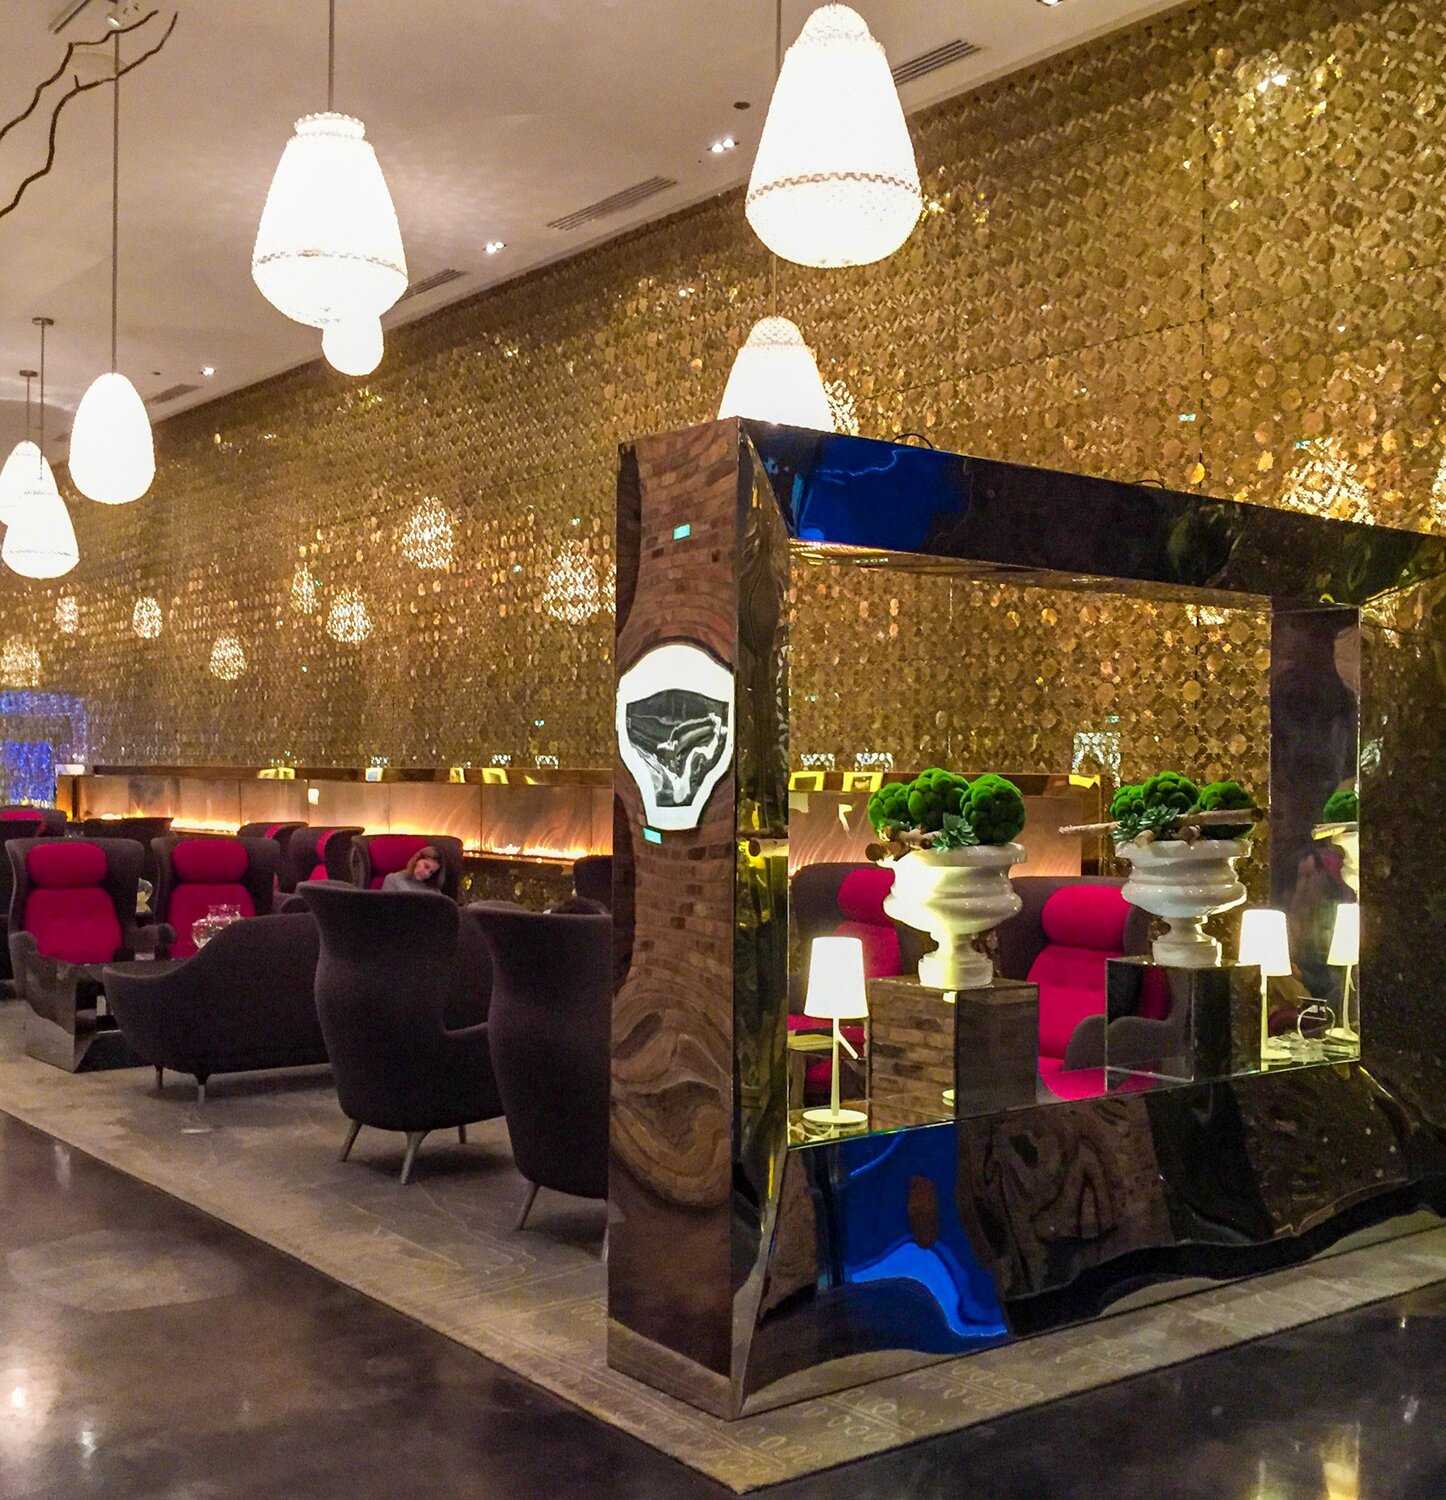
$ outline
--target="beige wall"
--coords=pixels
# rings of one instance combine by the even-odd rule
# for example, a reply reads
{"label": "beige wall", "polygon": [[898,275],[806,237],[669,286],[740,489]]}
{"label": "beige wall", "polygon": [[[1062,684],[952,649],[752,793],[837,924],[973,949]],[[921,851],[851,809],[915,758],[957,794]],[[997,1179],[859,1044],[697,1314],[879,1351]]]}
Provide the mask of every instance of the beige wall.
{"label": "beige wall", "polygon": [[[1436,0],[1211,0],[929,112],[913,122],[930,210],[906,248],[881,266],[836,274],[781,268],[780,307],[799,320],[869,436],[914,429],[959,450],[1422,529],[1446,529],[1446,301],[1442,288],[1446,20]],[[733,194],[394,333],[378,376],[357,384],[315,365],[169,421],[158,429],[159,478],[146,501],[117,511],[75,500],[82,564],[54,586],[9,579],[0,591],[0,637],[40,648],[40,686],[84,693],[91,707],[91,760],[111,764],[457,763],[604,765],[610,757],[610,588],[613,466],[618,441],[711,415],[735,348],[767,305],[767,262]],[[1257,777],[1264,640],[1258,620],[929,581],[861,581],[824,569],[799,586],[795,755],[887,750],[910,762],[956,755],[1017,770],[1066,771],[1075,733],[1126,724],[1125,774],[1171,760],[1203,774],[1243,758]],[[454,540],[446,568],[418,568],[403,548],[410,515],[429,496],[448,509]],[[329,638],[326,611],[343,589],[362,594],[372,633],[360,646]],[[217,635],[240,640],[248,667],[228,683],[207,670]],[[867,687],[907,644],[904,701],[890,705]],[[140,594],[158,598],[166,620],[158,640],[138,640],[130,616]],[[304,563],[320,586],[315,614],[293,607],[292,577]],[[52,620],[61,595],[78,601],[77,632],[59,635]],[[822,687],[811,707],[798,690],[810,673]]]}

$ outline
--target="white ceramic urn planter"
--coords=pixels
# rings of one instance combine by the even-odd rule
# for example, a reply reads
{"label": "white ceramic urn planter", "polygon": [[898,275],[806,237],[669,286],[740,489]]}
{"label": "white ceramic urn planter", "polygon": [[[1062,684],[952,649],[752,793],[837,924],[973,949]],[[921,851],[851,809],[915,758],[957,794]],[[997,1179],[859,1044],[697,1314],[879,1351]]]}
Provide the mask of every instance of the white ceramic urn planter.
{"label": "white ceramic urn planter", "polygon": [[945,850],[917,849],[885,864],[894,871],[894,884],[883,905],[890,916],[935,938],[939,948],[920,960],[918,976],[925,987],[949,991],[988,987],[993,978],[993,961],[973,948],[972,938],[993,928],[1022,909],[1022,901],[1010,884],[1008,871],[1028,858],[1025,849],[1015,842],[1002,845],[981,845]]}
{"label": "white ceramic urn planter", "polygon": [[1341,877],[1359,900],[1360,870],[1359,863],[1359,824],[1353,821],[1319,824],[1313,830],[1313,836],[1316,840],[1333,842],[1341,852],[1342,860]]}
{"label": "white ceramic urn planter", "polygon": [[1235,862],[1251,853],[1250,838],[1231,840],[1202,838],[1196,841],[1162,840],[1146,843],[1132,842],[1119,846],[1118,853],[1131,862],[1131,872],[1121,892],[1127,902],[1168,921],[1168,929],[1152,943],[1153,956],[1157,964],[1185,968],[1218,967],[1222,958],[1221,945],[1202,930],[1206,917],[1242,905],[1248,892],[1235,873]]}

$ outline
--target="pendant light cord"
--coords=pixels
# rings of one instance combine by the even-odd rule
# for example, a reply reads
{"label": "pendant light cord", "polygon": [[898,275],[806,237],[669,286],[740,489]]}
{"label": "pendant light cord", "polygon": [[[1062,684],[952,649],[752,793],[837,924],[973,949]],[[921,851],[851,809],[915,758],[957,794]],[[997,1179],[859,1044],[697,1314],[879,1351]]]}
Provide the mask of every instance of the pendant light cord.
{"label": "pendant light cord", "polygon": [[117,32],[114,41],[113,153],[112,247],[111,369],[114,373],[118,369],[117,346],[118,262],[118,197],[119,163],[120,77],[120,36]]}
{"label": "pendant light cord", "polygon": [[[774,92],[776,93],[781,72],[783,51],[782,43],[783,27],[782,14],[783,0],[775,0],[775,40],[774,57],[775,65]],[[778,316],[778,255],[770,249],[770,289],[771,311],[774,316]]]}
{"label": "pendant light cord", "polygon": [[40,358],[40,386],[39,441],[41,473],[45,462],[44,449],[45,433],[45,353],[47,320],[40,320],[41,345]]}
{"label": "pendant light cord", "polygon": [[328,0],[329,19],[328,36],[328,67],[327,106],[328,112],[334,112],[335,58],[335,0]]}

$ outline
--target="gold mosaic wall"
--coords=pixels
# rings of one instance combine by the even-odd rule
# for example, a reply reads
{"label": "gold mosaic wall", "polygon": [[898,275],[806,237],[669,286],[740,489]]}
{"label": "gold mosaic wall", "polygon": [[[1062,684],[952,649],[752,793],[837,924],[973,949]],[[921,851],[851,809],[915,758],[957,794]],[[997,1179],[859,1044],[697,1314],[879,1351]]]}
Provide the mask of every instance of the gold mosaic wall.
{"label": "gold mosaic wall", "polygon": [[[881,266],[834,274],[781,268],[779,300],[815,343],[823,370],[866,435],[922,430],[942,447],[1402,526],[1446,530],[1446,307],[1441,260],[1446,179],[1446,17],[1436,0],[1211,0],[925,113],[913,122],[930,207],[909,245]],[[602,766],[609,758],[613,474],[618,441],[710,416],[735,349],[767,305],[768,263],[731,194],[394,333],[378,376],[358,385],[314,365],[169,421],[158,430],[159,478],[146,501],[117,511],[75,500],[82,565],[54,586],[7,579],[0,593],[0,662],[42,660],[26,684],[84,694],[90,708],[90,759],[115,764],[550,763]],[[1078,733],[1121,730],[1126,773],[1167,761],[1203,773],[1260,745],[1259,623],[1019,590],[821,577],[798,587],[800,662],[842,671],[844,630],[898,626],[910,645],[904,715],[891,725],[875,696],[827,691],[797,708],[795,757],[901,748],[907,758],[950,758],[967,717],[975,762],[1060,771]],[[1139,648],[1151,631],[1182,643],[1184,658]]]}

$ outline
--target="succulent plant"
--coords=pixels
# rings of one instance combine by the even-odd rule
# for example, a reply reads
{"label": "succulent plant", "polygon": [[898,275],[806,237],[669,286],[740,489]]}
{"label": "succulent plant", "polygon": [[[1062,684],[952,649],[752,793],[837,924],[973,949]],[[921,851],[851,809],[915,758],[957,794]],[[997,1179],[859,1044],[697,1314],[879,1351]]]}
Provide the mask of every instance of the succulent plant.
{"label": "succulent plant", "polygon": [[894,782],[884,784],[870,796],[867,807],[867,814],[871,824],[877,832],[883,833],[889,827],[907,827],[910,821],[907,802],[909,783]]}
{"label": "succulent plant", "polygon": [[1141,784],[1124,784],[1119,787],[1110,802],[1108,811],[1110,818],[1118,820],[1132,813],[1138,813],[1143,806]]}
{"label": "succulent plant", "polygon": [[1009,780],[990,772],[980,776],[972,784],[962,775],[939,768],[930,768],[908,783],[889,783],[879,788],[868,800],[868,817],[877,832],[906,831],[932,835],[929,847],[945,849],[1008,843],[1020,832],[1026,818],[1021,791]]}
{"label": "succulent plant", "polygon": [[956,815],[960,813],[962,800],[970,785],[963,776],[938,768],[931,768],[921,773],[909,786],[907,800],[910,826],[922,831],[935,833],[943,828],[943,819],[946,814]]}
{"label": "succulent plant", "polygon": [[1191,811],[1196,806],[1199,790],[1196,784],[1183,774],[1172,771],[1164,771],[1149,777],[1140,788],[1142,807],[1147,810],[1168,809],[1181,813]]}

